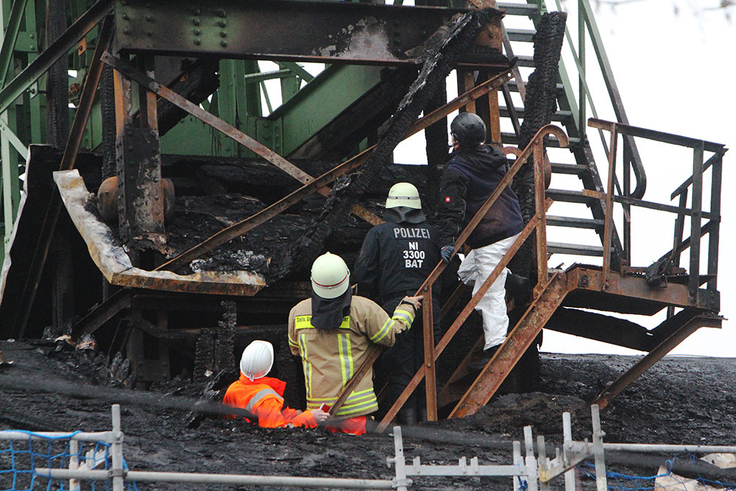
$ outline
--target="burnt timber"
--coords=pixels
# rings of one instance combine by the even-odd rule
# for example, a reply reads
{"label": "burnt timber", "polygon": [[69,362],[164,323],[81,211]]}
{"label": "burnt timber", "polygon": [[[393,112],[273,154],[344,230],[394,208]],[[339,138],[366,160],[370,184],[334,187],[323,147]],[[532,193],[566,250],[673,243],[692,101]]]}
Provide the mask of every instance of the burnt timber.
{"label": "burnt timber", "polygon": [[[479,113],[488,124],[488,140],[516,158],[505,185],[513,185],[522,199],[527,229],[504,264],[536,282],[530,300],[510,304],[510,337],[482,372],[469,382],[464,366],[476,355],[469,349],[478,324],[471,314],[478,298],[469,298],[439,265],[422,291],[429,296],[433,280],[453,285],[443,302],[443,338],[438,344],[425,332],[426,366],[415,375],[414,388],[422,378],[443,383],[441,393],[428,392],[430,419],[470,415],[497,393],[514,369],[535,355],[543,328],[640,350],[648,355],[598,396],[601,407],[699,327],[720,327],[717,279],[723,145],[629,125],[607,62],[601,62],[618,122],[585,118],[585,95],[576,101],[557,70],[567,14],[545,14],[542,5],[485,2],[400,6],[375,3],[219,0],[214,2],[119,0],[61,2],[74,21],[67,27],[64,14],[53,17],[55,40],[33,58],[16,43],[22,31],[36,30],[35,12],[44,2],[2,2],[11,15],[0,55],[0,110],[5,248],[0,279],[0,335],[6,338],[69,334],[76,340],[92,335],[111,356],[118,351],[131,360],[139,387],[187,371],[202,375],[202,365],[228,367],[223,342],[237,353],[248,340],[263,336],[281,345],[288,309],[309,294],[308,264],[326,249],[343,255],[350,266],[370,225],[378,223],[387,188],[401,180],[416,184],[434,221],[437,181],[444,158],[448,116],[457,109]],[[634,140],[647,139],[691,151],[692,164],[671,197],[675,205],[644,200],[648,175]],[[653,265],[632,265],[631,215],[639,207],[673,217],[672,246]],[[393,151],[406,137],[425,131],[428,166],[406,166],[393,160]],[[534,21],[534,57],[514,56],[511,41],[530,42],[533,37],[502,26],[504,16],[520,15]],[[59,90],[59,65],[85,74],[75,87],[73,123],[68,129],[57,113],[68,105],[68,93]],[[116,221],[103,223],[97,210],[102,181],[117,175]],[[548,238],[553,227],[593,231],[596,240],[563,245]],[[548,189],[550,175],[578,176],[580,189]],[[552,215],[557,202],[584,206],[589,217]],[[165,218],[165,179],[177,190],[173,218]],[[596,163],[588,133],[598,132],[605,143]],[[547,269],[558,254],[576,258],[567,269]],[[445,81],[451,73],[458,81],[458,98],[447,99]],[[625,315],[657,316],[656,325],[644,327]],[[568,162],[550,161],[553,149],[569,148]],[[270,99],[266,82],[280,86],[280,103]],[[33,95],[39,82],[48,86],[43,104]],[[205,360],[207,343],[217,345],[217,360]],[[311,74],[304,63],[326,64],[319,74]],[[444,349],[461,359],[456,363],[442,363]],[[384,427],[400,408],[401,400],[384,415]],[[34,113],[51,115],[43,132]],[[576,262],[590,255],[600,262],[592,265]],[[25,172],[23,201],[18,183],[21,170]],[[534,68],[527,78],[520,70]]]}

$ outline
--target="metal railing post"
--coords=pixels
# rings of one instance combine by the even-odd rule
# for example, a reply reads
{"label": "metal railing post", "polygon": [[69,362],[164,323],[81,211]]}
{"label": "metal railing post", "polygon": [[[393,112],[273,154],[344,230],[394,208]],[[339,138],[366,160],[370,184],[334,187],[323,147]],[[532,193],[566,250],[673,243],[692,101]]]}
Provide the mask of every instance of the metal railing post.
{"label": "metal railing post", "polygon": [[[549,461],[546,454],[546,448],[545,439],[543,435],[537,435],[537,442],[538,466],[540,470],[539,474],[541,474],[549,469]],[[550,486],[548,481],[544,481],[540,479],[540,491],[550,491]]]}
{"label": "metal railing post", "polygon": [[[569,463],[573,453],[571,448],[572,438],[572,433],[571,414],[568,412],[564,412],[563,415],[563,460],[566,466]],[[576,491],[576,471],[572,469],[564,472],[565,486],[565,491]]]}
{"label": "metal railing post", "polygon": [[[717,278],[720,228],[720,220],[711,219],[714,223],[713,228],[709,234],[707,273],[712,276],[707,285],[708,290],[717,291]],[[712,165],[711,194],[710,213],[716,217],[720,217],[721,211],[722,164],[722,155],[718,154]]]}
{"label": "metal railing post", "polygon": [[[69,445],[70,458],[69,467],[70,470],[79,470],[79,442],[75,440],[70,440]],[[70,491],[80,491],[80,484],[78,479],[72,478],[69,481],[69,487]]]}
{"label": "metal railing post", "polygon": [[[515,466],[524,467],[524,460],[521,453],[521,445],[519,441],[513,441],[513,462]],[[513,482],[513,491],[520,491],[522,486],[520,485],[521,481],[521,477],[517,476],[512,478]]]}
{"label": "metal railing post", "polygon": [[434,339],[432,284],[427,283],[422,291],[424,297],[422,301],[423,305],[422,311],[424,332],[425,374],[426,379],[425,384],[427,419],[430,421],[437,421],[438,417],[437,409],[437,389],[434,350],[435,350]]}
{"label": "metal railing post", "polygon": [[618,136],[617,127],[614,123],[610,129],[611,133],[610,137],[609,168],[606,192],[606,207],[605,216],[603,252],[603,272],[604,284],[607,283],[610,272],[611,258],[611,244],[614,224],[613,221],[613,198],[615,170]]}
{"label": "metal railing post", "polygon": [[605,434],[601,428],[600,421],[599,406],[594,404],[591,407],[593,431],[593,449],[595,461],[595,467],[597,491],[607,491],[607,481],[605,461],[604,456],[603,437]]}
{"label": "metal railing post", "polygon": [[584,8],[582,4],[583,0],[578,0],[578,55],[579,61],[578,68],[579,74],[578,78],[579,92],[579,135],[582,140],[586,134],[586,105],[587,85],[585,81],[586,75],[586,69],[585,20],[584,16],[580,14]]}
{"label": "metal railing post", "polygon": [[402,432],[400,426],[393,427],[394,441],[395,457],[392,459],[388,459],[389,466],[392,460],[395,467],[396,476],[395,481],[395,486],[398,491],[407,491],[407,486],[412,483],[407,480],[405,457],[404,458]]}
{"label": "metal railing post", "polygon": [[702,210],[703,170],[704,142],[700,140],[693,148],[693,158],[692,207],[690,241],[690,257],[688,290],[691,297],[696,298],[700,282],[699,276],[700,266],[700,253]]}
{"label": "metal railing post", "polygon": [[122,447],[124,436],[121,430],[121,422],[120,405],[116,404],[112,406],[112,415],[113,431],[111,447],[112,466],[111,471],[113,487],[113,491],[124,491],[123,451]]}
{"label": "metal railing post", "polygon": [[537,462],[534,456],[534,445],[532,431],[532,426],[524,426],[525,450],[525,462],[527,478],[527,491],[538,491],[537,473]]}

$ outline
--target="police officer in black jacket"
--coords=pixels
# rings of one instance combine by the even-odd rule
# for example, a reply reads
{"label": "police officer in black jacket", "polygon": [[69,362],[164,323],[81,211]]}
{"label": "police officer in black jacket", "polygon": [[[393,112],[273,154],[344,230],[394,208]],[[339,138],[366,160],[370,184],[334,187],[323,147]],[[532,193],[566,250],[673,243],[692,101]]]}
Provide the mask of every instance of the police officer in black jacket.
{"label": "police officer in black jacket", "polygon": [[[389,192],[383,217],[386,222],[371,229],[365,239],[354,268],[359,291],[363,295],[375,300],[388,312],[392,312],[405,295],[414,295],[441,259],[439,242],[440,234],[435,227],[426,223],[426,218],[422,210],[419,194],[415,186],[406,182],[395,184]],[[387,376],[389,390],[387,407],[391,406],[400,395],[424,361],[422,312],[419,311],[411,329],[397,335],[395,345],[384,352],[378,362],[378,370]],[[426,416],[426,402],[421,384],[398,413],[399,423],[412,424]],[[439,334],[439,293],[437,285],[433,290],[435,337]]]}
{"label": "police officer in black jacket", "polygon": [[[496,188],[508,170],[506,155],[497,149],[485,144],[486,128],[481,118],[475,114],[466,112],[458,115],[450,124],[454,150],[450,155],[443,172],[440,187],[441,208],[440,217],[442,256],[448,263],[454,251],[454,243],[461,232]],[[466,285],[473,285],[473,295],[477,292],[513,244],[524,225],[517,196],[510,187],[506,187],[499,198],[481,220],[466,242],[472,250],[464,259],[458,270],[458,276]],[[504,287],[508,270],[504,270],[475,308],[482,314],[485,342],[482,359],[468,365],[469,370],[481,370],[491,358],[498,346],[505,341],[509,323],[506,308]]]}

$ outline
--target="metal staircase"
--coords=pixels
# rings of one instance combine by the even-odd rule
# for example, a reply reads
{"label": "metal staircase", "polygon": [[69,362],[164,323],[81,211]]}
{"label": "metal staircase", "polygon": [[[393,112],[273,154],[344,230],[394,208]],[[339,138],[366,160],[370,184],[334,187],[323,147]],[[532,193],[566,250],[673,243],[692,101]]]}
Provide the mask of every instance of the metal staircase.
{"label": "metal staircase", "polygon": [[[568,32],[567,39],[579,85],[575,91],[563,60],[559,65],[557,92],[557,111],[552,120],[566,128],[565,145],[551,135],[546,149],[552,164],[552,188],[540,192],[540,179],[536,177],[536,251],[539,282],[530,303],[509,316],[517,319],[506,340],[480,373],[469,373],[466,367],[482,344],[482,339],[466,354],[433,402],[428,388],[428,413],[449,407],[449,418],[474,414],[494,396],[543,328],[547,328],[649,353],[600,393],[595,403],[604,408],[618,393],[700,327],[721,327],[719,294],[716,288],[718,230],[723,145],[629,126],[587,0],[577,3],[581,17],[576,24],[580,32],[576,49]],[[533,70],[533,57],[528,55],[536,24],[545,10],[544,0],[540,4],[500,3],[496,6],[506,11],[504,41],[507,57],[517,59],[516,80],[507,82],[501,90],[506,104],[500,108],[502,120],[502,143],[507,146],[519,144],[520,120],[524,118],[524,83],[519,81]],[[673,201],[679,197],[679,206],[643,201],[646,180],[634,137],[692,149],[692,173],[668,198]],[[631,216],[634,206],[675,214],[673,247],[650,267],[631,267]],[[587,87],[585,53],[586,33],[590,38],[608,93],[611,119],[620,123],[603,122]],[[448,329],[424,370],[417,373],[415,380],[424,376],[431,382],[434,363],[477,302],[476,295]],[[566,269],[547,270],[548,254],[601,257],[601,266],[574,264]],[[570,229],[593,230],[599,241],[554,243],[555,229],[561,229],[564,236],[571,236]],[[633,314],[652,317],[667,310],[657,325],[647,327],[618,314]],[[707,224],[701,224],[705,196],[711,197]],[[689,248],[689,271],[679,267],[681,254]],[[600,135],[600,144],[590,144],[588,126]],[[711,168],[710,190],[703,187],[703,173]],[[552,201],[552,214],[544,213],[543,196]],[[395,413],[396,404],[380,424],[384,428]],[[623,217],[618,221],[614,215],[614,202],[621,207]],[[518,249],[512,248],[499,266],[503,267]],[[707,252],[699,245],[707,233],[709,242]],[[700,275],[700,262],[707,263],[707,274]],[[690,237],[684,238],[683,233],[689,220]],[[585,115],[588,105],[594,118],[589,121]],[[536,174],[541,174],[540,162],[535,157]],[[528,26],[519,25],[514,19],[528,20]],[[623,140],[623,152],[618,152],[619,139]],[[570,151],[555,149],[569,144]],[[595,157],[604,170],[599,174]],[[583,213],[573,208],[586,205]],[[623,242],[619,238],[617,228],[622,231]],[[704,151],[713,153],[705,160]],[[616,176],[622,166],[621,180]]]}
{"label": "metal staircase", "polygon": [[[549,142],[552,173],[552,187],[546,192],[556,203],[547,219],[551,239],[548,243],[548,252],[555,254],[602,257],[603,225],[605,203],[585,191],[604,192],[604,187],[596,165],[594,149],[589,142],[586,124],[586,110],[589,106],[594,117],[600,117],[586,84],[587,67],[584,59],[587,43],[592,44],[597,55],[595,67],[605,79],[609,98],[604,101],[608,116],[624,123],[628,123],[595,23],[586,0],[582,0],[578,5],[578,20],[569,15],[556,88],[557,94],[557,109],[552,122],[564,126],[570,142],[570,150],[553,150],[557,145],[554,140]],[[506,11],[504,37],[506,55],[517,60],[518,74],[525,80],[534,69],[533,42],[536,26],[548,7],[545,0],[530,1],[526,3],[499,2],[496,7]],[[503,145],[518,145],[520,121],[524,118],[525,81],[513,80],[504,87],[505,104],[501,105],[502,128],[510,129],[502,133]],[[637,186],[634,193],[624,193],[637,199],[643,196],[645,182],[638,153],[634,143],[630,163],[636,170]],[[555,242],[556,237],[568,237],[570,229],[593,231],[600,238],[596,241],[592,234],[576,233],[571,234],[581,239],[577,243]],[[613,262],[617,268],[621,263],[623,249],[617,231],[614,229]],[[578,27],[577,43],[572,39],[570,25]],[[602,142],[602,150],[607,151],[606,143]],[[573,81],[578,81],[578,87],[573,86]],[[561,10],[559,1],[555,10]],[[572,68],[567,70],[571,60]]]}

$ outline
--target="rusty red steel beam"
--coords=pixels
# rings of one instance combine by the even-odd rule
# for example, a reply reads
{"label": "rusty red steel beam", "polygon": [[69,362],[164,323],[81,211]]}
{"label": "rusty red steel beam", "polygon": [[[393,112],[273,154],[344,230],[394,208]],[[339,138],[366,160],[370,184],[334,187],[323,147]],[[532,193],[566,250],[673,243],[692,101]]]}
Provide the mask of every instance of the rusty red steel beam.
{"label": "rusty red steel beam", "polygon": [[368,150],[364,152],[327,172],[310,183],[299,188],[280,200],[257,213],[216,233],[204,241],[156,268],[155,270],[172,270],[244,234],[274,217],[308,196],[315,193],[319,188],[327,185],[339,177],[356,169],[366,161]]}
{"label": "rusty red steel beam", "polygon": [[459,418],[474,414],[490,400],[507,376],[529,347],[552,315],[562,302],[569,290],[565,274],[557,272],[549,281],[540,296],[535,299],[515,328],[509,334],[506,341],[500,346],[497,352],[450,414],[448,418]]}
{"label": "rusty red steel beam", "polygon": [[332,414],[336,414],[338,410],[342,407],[346,400],[355,389],[360,381],[365,377],[375,362],[383,351],[383,349],[377,345],[372,345],[369,349],[367,357],[358,369],[353,376],[343,388],[334,404],[332,406],[329,411]]}
{"label": "rusty red steel beam", "polygon": [[638,277],[623,275],[613,271],[605,279],[601,270],[583,267],[577,267],[570,273],[576,284],[578,289],[584,290],[604,292],[615,295],[685,308],[694,307],[694,308],[711,309],[707,298],[694,298],[689,295],[687,285],[669,283],[666,288],[653,288],[649,286]]}
{"label": "rusty red steel beam", "polygon": [[721,319],[722,318],[705,315],[693,315],[695,316],[684,321],[681,327],[652,350],[643,358],[600,393],[596,399],[592,404],[597,404],[601,410],[607,407],[611,401],[625,389],[630,384],[655,364],[668,353],[701,327],[711,326],[714,321],[718,323],[719,328]]}
{"label": "rusty red steel beam", "polygon": [[[434,353],[435,348],[434,344],[433,313],[432,285],[426,282],[421,291],[423,298],[422,302],[424,306],[422,313],[423,317],[423,344],[425,353]],[[435,358],[432,356],[425,356],[425,368],[426,382],[425,387],[427,418],[430,421],[437,421],[438,415],[436,383]]]}
{"label": "rusty red steel beam", "polygon": [[[373,145],[356,156],[343,163],[306,185],[300,188],[258,213],[220,231],[196,246],[156,268],[156,270],[171,270],[201,256],[219,246],[236,238],[261,224],[266,222],[299,201],[309,196],[339,177],[356,169],[365,161],[376,145]],[[456,109],[456,101],[469,97],[480,97],[482,91],[471,91],[471,94],[466,93],[451,101],[446,105],[419,119],[408,131],[406,137],[407,138],[425,129]],[[485,90],[495,84],[501,85],[505,78],[504,73],[484,83]]]}

